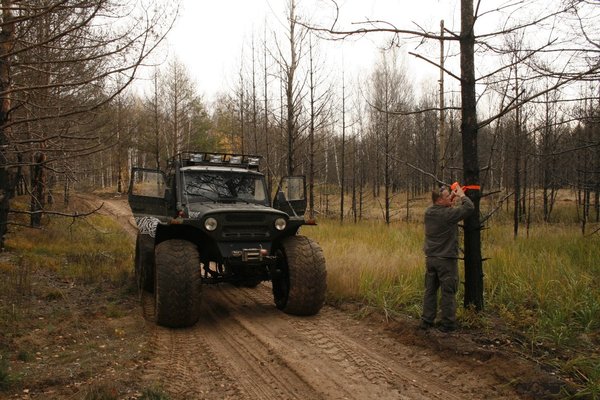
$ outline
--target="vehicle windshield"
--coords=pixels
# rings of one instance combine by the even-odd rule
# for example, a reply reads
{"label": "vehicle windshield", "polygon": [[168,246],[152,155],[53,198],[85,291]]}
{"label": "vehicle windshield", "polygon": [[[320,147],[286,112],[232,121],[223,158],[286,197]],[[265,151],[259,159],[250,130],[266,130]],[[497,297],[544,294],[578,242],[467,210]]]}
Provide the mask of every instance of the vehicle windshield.
{"label": "vehicle windshield", "polygon": [[223,171],[185,171],[182,178],[185,198],[187,203],[206,202],[206,201],[217,202],[247,202],[260,204],[269,206],[265,186],[264,176],[255,174],[239,172]]}

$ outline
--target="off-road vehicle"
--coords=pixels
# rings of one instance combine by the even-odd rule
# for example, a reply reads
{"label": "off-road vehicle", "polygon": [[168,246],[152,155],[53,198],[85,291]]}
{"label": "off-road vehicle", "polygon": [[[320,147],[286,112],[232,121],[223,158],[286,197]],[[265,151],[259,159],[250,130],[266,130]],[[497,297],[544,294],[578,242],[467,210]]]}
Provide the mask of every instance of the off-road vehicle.
{"label": "off-road vehicle", "polygon": [[220,153],[186,152],[171,158],[165,172],[137,167],[132,169],[128,200],[138,227],[135,255],[135,276],[140,289],[153,294],[155,302],[155,319],[158,324],[171,327],[192,326],[198,319],[203,284],[229,283],[239,287],[255,287],[263,281],[271,281],[275,306],[288,314],[309,315],[318,313],[324,302],[326,286],[326,266],[322,250],[317,243],[298,233],[300,226],[312,223],[304,219],[306,204],[304,176],[282,177],[271,205],[264,175],[259,170],[260,156]]}

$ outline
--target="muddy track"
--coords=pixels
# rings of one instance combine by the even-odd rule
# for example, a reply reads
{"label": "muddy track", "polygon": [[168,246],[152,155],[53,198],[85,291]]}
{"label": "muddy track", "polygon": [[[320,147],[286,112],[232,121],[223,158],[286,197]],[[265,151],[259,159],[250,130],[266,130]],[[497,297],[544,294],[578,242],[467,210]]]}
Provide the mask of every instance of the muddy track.
{"label": "muddy track", "polygon": [[[156,327],[149,317],[147,326],[152,332],[149,346],[152,350],[152,357],[145,369],[144,379],[148,385],[158,382],[174,399],[228,398],[243,399],[474,399],[515,398],[515,394],[501,388],[500,384],[472,373],[453,362],[448,362],[421,348],[412,348],[395,341],[383,331],[376,331],[338,310],[326,306],[318,316],[301,318],[285,315],[273,307],[270,287],[265,284],[253,289],[240,289],[229,285],[209,286],[204,289],[200,321],[193,328],[178,330]],[[147,317],[151,316],[151,300],[147,300]]]}
{"label": "muddy track", "polygon": [[[156,326],[152,320],[153,311],[152,296],[145,295],[142,302],[149,336],[147,345],[150,355],[139,375],[145,387],[160,387],[173,399],[483,399],[512,399],[520,397],[506,382],[485,368],[485,359],[474,359],[463,365],[464,358],[449,359],[447,352],[442,356],[432,348],[407,344],[390,331],[372,323],[357,320],[347,313],[326,305],[316,317],[298,317],[286,315],[274,307],[270,284],[264,283],[253,289],[242,289],[227,285],[203,286],[200,321],[194,326],[186,329],[169,329]],[[124,199],[106,200],[102,211],[115,216],[131,234],[131,215]],[[438,342],[451,335],[431,332],[431,339]],[[98,199],[83,197],[86,201],[97,204]]]}

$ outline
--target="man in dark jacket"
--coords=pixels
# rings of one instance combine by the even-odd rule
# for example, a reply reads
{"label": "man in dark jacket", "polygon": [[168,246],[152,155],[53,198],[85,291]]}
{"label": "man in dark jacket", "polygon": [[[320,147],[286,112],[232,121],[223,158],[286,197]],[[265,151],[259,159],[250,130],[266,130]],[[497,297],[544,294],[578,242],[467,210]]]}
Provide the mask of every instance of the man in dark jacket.
{"label": "man in dark jacket", "polygon": [[[449,332],[456,329],[456,300],[455,296],[458,288],[458,222],[469,216],[474,208],[472,201],[466,196],[461,186],[457,185],[451,194],[447,186],[432,192],[432,205],[426,210],[424,218],[425,228],[425,237],[424,250],[426,257],[425,291],[424,295],[422,320],[420,327],[426,329],[432,327],[437,313],[437,290],[441,290],[441,298],[440,307],[441,311],[440,330],[444,332]],[[460,204],[453,205],[456,199]]]}

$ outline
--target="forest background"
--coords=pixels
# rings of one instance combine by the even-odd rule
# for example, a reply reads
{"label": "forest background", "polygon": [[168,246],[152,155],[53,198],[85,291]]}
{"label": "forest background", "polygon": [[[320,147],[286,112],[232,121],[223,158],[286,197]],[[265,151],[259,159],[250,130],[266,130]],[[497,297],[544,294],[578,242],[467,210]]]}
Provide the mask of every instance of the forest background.
{"label": "forest background", "polygon": [[[486,301],[507,318],[512,313],[516,322],[533,310],[537,315],[535,330],[548,321],[551,341],[598,341],[600,303],[595,252],[600,222],[600,91],[598,72],[600,65],[599,3],[594,0],[517,1],[500,2],[485,10],[480,2],[461,1],[462,31],[411,29],[393,26],[393,21],[365,20],[350,26],[338,25],[336,2],[328,22],[306,19],[300,0],[287,2],[285,32],[276,34],[267,23],[243,53],[234,85],[207,104],[183,63],[172,57],[153,67],[143,86],[132,85],[142,69],[147,70],[178,14],[177,4],[138,0],[125,5],[113,1],[51,0],[44,2],[3,0],[0,39],[0,236],[4,241],[12,214],[29,214],[31,227],[39,227],[55,201],[68,202],[72,191],[107,189],[125,193],[132,165],[163,169],[168,158],[183,150],[194,149],[260,154],[270,188],[285,174],[305,174],[308,186],[309,216],[325,220],[338,238],[358,227],[372,231],[390,226],[408,232],[420,222],[423,202],[431,188],[456,181],[482,186],[478,193],[477,240],[481,229],[500,224],[498,237],[514,239],[502,245],[526,255],[525,247],[544,253],[549,245],[563,247],[567,237],[575,241],[564,258],[535,259],[528,266],[517,256],[498,255],[489,262],[517,266],[486,288]],[[319,52],[320,41],[370,34],[387,35],[379,58],[365,76],[347,77],[343,72],[329,70],[326,55]],[[354,297],[387,306],[403,277],[394,274],[382,293],[365,272],[363,283],[351,296],[341,289],[338,298]],[[440,68],[440,80],[417,85],[405,59],[411,57]],[[597,394],[600,358],[593,354],[566,360],[581,360],[584,385]],[[495,295],[532,278],[528,274],[556,264],[556,276],[541,273],[536,286],[525,285],[504,299]],[[28,195],[30,210],[11,209],[11,199]],[[472,78],[465,73],[465,43],[472,46]],[[558,316],[555,302],[543,303],[541,295],[569,306]],[[558,228],[565,230],[542,240],[535,236]],[[464,116],[467,104],[477,111],[470,120]],[[392,310],[406,308],[406,300],[395,301]],[[573,283],[565,297],[554,291]],[[483,247],[501,240],[484,237]],[[472,88],[472,98],[466,98],[465,87]],[[563,328],[577,326],[566,337]],[[418,281],[406,287],[419,288]]]}

